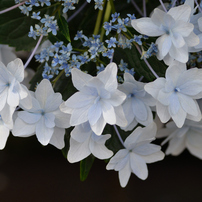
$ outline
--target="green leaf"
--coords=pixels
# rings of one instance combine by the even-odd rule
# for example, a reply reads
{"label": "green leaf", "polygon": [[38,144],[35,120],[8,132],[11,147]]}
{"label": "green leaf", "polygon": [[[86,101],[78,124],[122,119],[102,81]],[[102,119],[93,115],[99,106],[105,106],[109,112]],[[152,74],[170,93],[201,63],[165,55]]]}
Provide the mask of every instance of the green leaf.
{"label": "green leaf", "polygon": [[[0,15],[0,44],[8,44],[9,46],[16,47],[16,51],[23,50],[30,50],[36,45],[37,41],[32,38],[28,37],[28,34],[30,30],[30,28],[31,24],[34,28],[34,25],[39,23],[39,21],[31,18],[30,16],[25,16],[27,15],[22,14],[19,8],[17,8],[10,11]],[[46,13],[48,14],[52,14],[54,8],[57,3],[53,3],[50,7],[38,7],[32,10],[36,12],[40,11],[42,16]],[[3,10],[12,6],[15,5],[14,0],[0,0],[0,6],[1,10]]]}
{"label": "green leaf", "polygon": [[58,24],[60,31],[65,37],[70,43],[71,41],[69,31],[68,24],[66,20],[63,16],[60,16],[58,20]]}
{"label": "green leaf", "polygon": [[80,162],[80,179],[81,181],[85,181],[86,180],[90,170],[93,164],[95,157],[92,155],[89,156]]}

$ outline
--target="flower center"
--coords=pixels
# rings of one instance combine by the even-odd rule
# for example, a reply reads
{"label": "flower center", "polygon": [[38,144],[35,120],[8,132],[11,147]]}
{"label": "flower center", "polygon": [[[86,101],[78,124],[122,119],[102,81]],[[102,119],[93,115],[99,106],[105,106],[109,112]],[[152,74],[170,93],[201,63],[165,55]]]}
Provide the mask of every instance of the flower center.
{"label": "flower center", "polygon": [[128,94],[127,98],[131,98],[135,97],[135,94],[131,93],[129,94]]}
{"label": "flower center", "polygon": [[99,95],[94,101],[94,104],[97,104],[101,98]]}
{"label": "flower center", "polygon": [[41,110],[41,115],[44,116],[45,115],[45,111],[43,110]]}
{"label": "flower center", "polygon": [[177,86],[174,90],[174,92],[180,92],[180,90]]}

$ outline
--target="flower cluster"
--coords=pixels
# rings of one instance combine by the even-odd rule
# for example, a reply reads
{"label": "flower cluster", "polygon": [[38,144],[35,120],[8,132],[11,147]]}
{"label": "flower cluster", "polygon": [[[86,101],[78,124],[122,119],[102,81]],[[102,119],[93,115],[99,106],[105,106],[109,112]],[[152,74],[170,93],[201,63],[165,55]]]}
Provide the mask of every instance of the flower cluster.
{"label": "flower cluster", "polygon": [[[59,149],[64,149],[67,160],[71,163],[79,162],[93,156],[107,162],[106,169],[118,171],[119,180],[122,187],[126,186],[132,173],[144,181],[148,176],[147,163],[153,163],[161,160],[165,157],[160,147],[151,142],[157,138],[167,137],[162,144],[170,142],[164,154],[178,155],[186,148],[195,156],[202,160],[202,116],[201,112],[202,88],[202,70],[199,64],[202,60],[202,12],[196,12],[201,9],[195,0],[187,0],[175,5],[176,0],[166,5],[159,1],[161,5],[152,12],[149,18],[143,5],[143,11],[136,6],[136,9],[142,17],[138,18],[138,14],[134,15],[128,14],[126,18],[121,18],[121,13],[115,12],[114,1],[94,0],[93,9],[100,9],[93,34],[85,35],[82,30],[75,30],[71,36],[68,24],[86,5],[90,6],[91,0],[87,0],[81,6],[78,0],[30,0],[28,1],[16,1],[22,13],[28,16],[33,7],[45,7],[49,12],[45,13],[37,9],[32,12],[31,18],[38,20],[39,24],[31,25],[28,36],[34,39],[40,36],[39,40],[31,55],[24,66],[22,60],[10,54],[4,64],[0,62],[0,149],[4,148],[10,132],[16,137],[27,137],[35,135],[38,141],[45,146],[51,144]],[[43,64],[42,74],[36,74],[31,82],[33,90],[28,90],[26,86],[22,84],[25,76],[25,69],[34,55],[42,39],[45,35],[50,41],[46,41],[35,56],[36,61]],[[80,7],[71,15],[61,16],[71,10],[76,9],[76,4]],[[157,129],[156,118],[160,119],[162,126]],[[4,58],[4,54],[0,52],[0,61]],[[57,6],[48,10],[52,6]]]}

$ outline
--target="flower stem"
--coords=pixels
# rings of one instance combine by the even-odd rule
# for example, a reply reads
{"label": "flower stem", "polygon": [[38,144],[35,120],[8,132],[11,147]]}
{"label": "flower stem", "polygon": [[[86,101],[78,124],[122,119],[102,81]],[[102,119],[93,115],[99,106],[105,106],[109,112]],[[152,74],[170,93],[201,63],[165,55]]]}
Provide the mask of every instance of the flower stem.
{"label": "flower stem", "polygon": [[[149,63],[146,58],[143,57],[144,60],[150,70],[156,78],[160,78],[159,77],[153,69]],[[135,45],[137,49],[140,54],[141,56],[142,54],[142,52],[137,44],[133,44]]]}
{"label": "flower stem", "polygon": [[116,12],[113,0],[109,0],[109,1],[111,5],[112,14],[113,13],[115,13]]}
{"label": "flower stem", "polygon": [[43,35],[41,35],[35,47],[30,56],[26,62],[24,66],[24,69],[27,67],[34,55],[36,51],[40,44],[43,37]]}
{"label": "flower stem", "polygon": [[22,2],[11,7],[4,10],[0,11],[0,14],[2,14],[12,10],[24,4],[26,1]]}
{"label": "flower stem", "polygon": [[141,16],[144,16],[143,12],[141,10],[135,2],[134,0],[131,0],[131,2],[135,8]]}
{"label": "flower stem", "polygon": [[178,0],[174,0],[174,1],[171,7],[172,9],[174,7],[177,1]]}
{"label": "flower stem", "polygon": [[63,74],[64,73],[64,69],[63,69],[52,82],[53,84],[53,88],[54,88],[56,83]]}
{"label": "flower stem", "polygon": [[200,12],[202,13],[202,9],[201,9],[200,5],[199,5],[197,0],[195,0],[195,2]]}
{"label": "flower stem", "polygon": [[167,9],[165,7],[164,2],[163,4],[162,0],[159,0],[159,1],[163,8],[166,13],[167,11]]}
{"label": "flower stem", "polygon": [[[97,35],[99,33],[101,21],[102,21],[103,12],[104,8],[103,10],[99,10],[96,22],[94,30],[93,35]],[[106,0],[104,2],[103,8],[106,2]]]}
{"label": "flower stem", "polygon": [[114,128],[119,139],[122,145],[123,145],[125,148],[124,143],[118,130],[116,126],[117,125],[113,125]]}
{"label": "flower stem", "polygon": [[[107,4],[104,17],[104,21],[103,19],[104,22],[108,22],[109,20],[112,9],[112,7],[110,1],[108,1]],[[100,36],[100,41],[102,41],[104,36],[105,30],[102,25],[101,35]]]}
{"label": "flower stem", "polygon": [[81,13],[79,12],[84,9],[84,7],[89,3],[86,2],[82,4],[79,9],[72,14],[67,20],[67,22],[69,22],[79,14],[77,13]]}

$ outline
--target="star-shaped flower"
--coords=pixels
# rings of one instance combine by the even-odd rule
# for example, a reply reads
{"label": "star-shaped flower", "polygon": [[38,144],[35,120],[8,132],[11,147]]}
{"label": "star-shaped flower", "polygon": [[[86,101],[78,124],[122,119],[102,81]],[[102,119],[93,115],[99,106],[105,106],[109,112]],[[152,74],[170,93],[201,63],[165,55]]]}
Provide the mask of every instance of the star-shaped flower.
{"label": "star-shaped flower", "polygon": [[62,97],[60,93],[54,93],[52,86],[49,80],[43,79],[37,87],[36,92],[31,92],[32,96],[32,101],[33,105],[31,109],[26,109],[28,108],[23,107],[24,111],[18,112],[17,116],[18,116],[15,122],[12,132],[14,136],[27,137],[36,134],[38,140],[42,145],[46,145],[49,143],[60,149],[64,148],[64,140],[65,128],[70,127],[69,123],[70,115],[64,113],[60,111],[59,107],[63,101],[62,102]]}
{"label": "star-shaped flower", "polygon": [[9,124],[12,120],[12,116],[15,110],[15,109],[19,104],[28,108],[32,107],[31,97],[27,87],[20,83],[23,81],[24,77],[24,68],[23,64],[21,60],[17,58],[13,61],[9,63],[8,62],[7,68],[1,61],[0,64],[0,113],[2,118],[5,123]]}
{"label": "star-shaped flower", "polygon": [[150,94],[157,100],[156,107],[157,113],[161,121],[165,124],[171,117],[179,128],[182,127],[186,118],[196,121],[201,121],[201,112],[197,103],[195,99],[202,98],[202,70],[197,68],[193,68],[188,70],[186,68],[186,64],[181,63],[175,62],[167,68],[166,73],[166,78],[158,78],[153,82],[149,83],[145,85],[145,90]]}
{"label": "star-shaped flower", "polygon": [[106,123],[113,125],[116,124],[123,127],[127,125],[127,122],[124,115],[121,105],[125,99],[126,95],[117,89],[118,85],[116,75],[117,77],[117,67],[115,63],[110,63],[105,70],[101,72],[95,77],[85,73],[75,68],[71,70],[73,85],[80,91],[73,95],[64,103],[60,107],[61,111],[71,114],[70,125],[75,126],[89,121],[91,127],[93,131],[96,135],[101,135]]}
{"label": "star-shaped flower", "polygon": [[122,104],[125,116],[128,122],[128,124],[126,128],[122,128],[125,130],[131,130],[139,123],[146,126],[153,122],[153,117],[152,112],[149,106],[155,106],[156,102],[154,98],[144,90],[145,83],[140,82],[135,80],[133,76],[129,73],[125,73],[124,76],[124,83],[120,85],[119,85],[118,89],[126,94],[127,97],[123,104]]}
{"label": "star-shaped flower", "polygon": [[185,122],[182,128],[177,128],[174,122],[170,122],[166,124],[166,128],[161,128],[157,133],[157,137],[159,138],[168,136],[167,137],[163,142],[162,144],[164,144],[169,141],[169,144],[167,149],[166,150],[166,155],[172,154],[172,155],[176,156],[180,154],[187,148],[191,154],[201,159],[202,159],[202,146],[201,148],[202,142],[202,121],[198,122],[196,122],[189,120],[185,120]]}
{"label": "star-shaped flower", "polygon": [[161,36],[155,41],[158,46],[158,50],[157,56],[159,60],[163,59],[166,64],[170,64],[174,59],[185,64],[188,60],[188,48],[198,45],[200,41],[198,36],[193,32],[194,26],[193,24],[189,23],[190,17],[192,11],[190,5],[182,5],[170,9],[167,13],[157,8],[154,11],[151,18],[146,17],[138,19],[132,20],[132,25],[136,30],[142,34],[154,37]]}
{"label": "star-shaped flower", "polygon": [[110,158],[113,154],[113,152],[108,149],[105,145],[106,140],[107,140],[112,136],[109,134],[97,136],[92,130],[89,123],[87,122],[77,126],[73,129],[71,133],[70,144],[70,149],[69,149],[67,158],[70,163],[72,163],[77,162],[82,160],[91,154],[93,154],[96,158],[101,159],[106,159]]}
{"label": "star-shaped flower", "polygon": [[114,170],[119,172],[119,180],[122,187],[126,186],[130,177],[131,173],[134,173],[138,177],[143,180],[145,180],[148,176],[148,171],[146,163],[152,163],[163,159],[164,158],[164,154],[161,150],[161,148],[162,147],[149,143],[155,139],[156,131],[156,126],[153,122],[150,125],[144,128],[140,127],[137,127],[126,139],[124,143],[125,149],[122,149],[117,152],[111,159],[108,164],[106,168],[108,170],[114,169]]}

